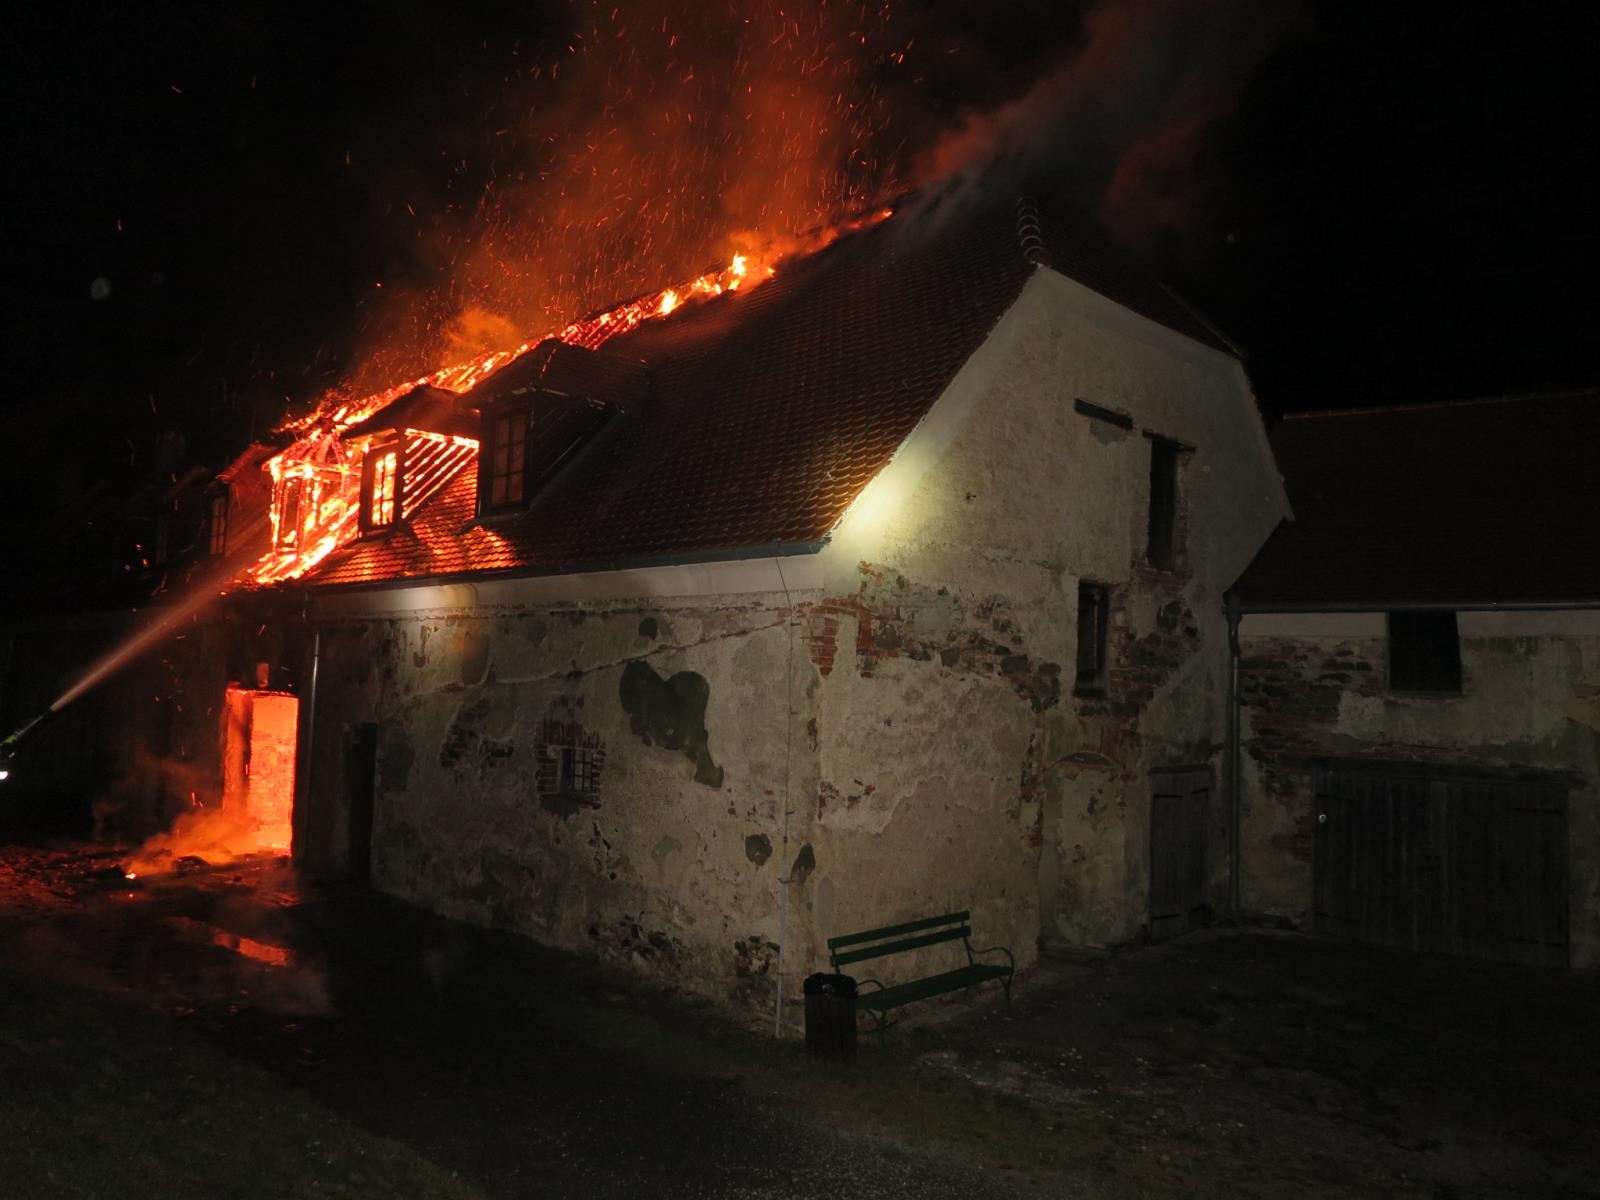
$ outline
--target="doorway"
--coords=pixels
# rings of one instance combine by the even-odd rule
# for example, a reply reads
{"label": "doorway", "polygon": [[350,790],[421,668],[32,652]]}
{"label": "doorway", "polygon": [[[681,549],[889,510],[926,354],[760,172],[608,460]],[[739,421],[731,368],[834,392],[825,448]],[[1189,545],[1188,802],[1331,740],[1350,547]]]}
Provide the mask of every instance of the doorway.
{"label": "doorway", "polygon": [[225,700],[222,810],[253,850],[288,853],[291,846],[299,704],[299,698],[291,693],[228,687]]}
{"label": "doorway", "polygon": [[1212,910],[1207,893],[1207,823],[1211,777],[1209,767],[1162,770],[1152,774],[1152,800],[1150,834],[1150,934],[1155,939],[1175,936],[1210,922]]}

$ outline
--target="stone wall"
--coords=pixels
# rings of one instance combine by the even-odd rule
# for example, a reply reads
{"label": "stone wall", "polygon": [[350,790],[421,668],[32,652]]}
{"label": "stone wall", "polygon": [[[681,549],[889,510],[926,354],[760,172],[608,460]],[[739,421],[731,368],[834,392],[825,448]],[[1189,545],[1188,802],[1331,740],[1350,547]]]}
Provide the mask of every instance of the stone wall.
{"label": "stone wall", "polygon": [[1389,690],[1385,616],[1372,614],[1250,615],[1242,627],[1241,694],[1244,724],[1242,905],[1248,910],[1307,926],[1312,893],[1312,768],[1320,760],[1403,762],[1546,772],[1568,782],[1572,957],[1575,965],[1600,965],[1600,732],[1596,729],[1595,697],[1600,694],[1600,616],[1590,613],[1459,613],[1463,678],[1461,695],[1410,695]]}

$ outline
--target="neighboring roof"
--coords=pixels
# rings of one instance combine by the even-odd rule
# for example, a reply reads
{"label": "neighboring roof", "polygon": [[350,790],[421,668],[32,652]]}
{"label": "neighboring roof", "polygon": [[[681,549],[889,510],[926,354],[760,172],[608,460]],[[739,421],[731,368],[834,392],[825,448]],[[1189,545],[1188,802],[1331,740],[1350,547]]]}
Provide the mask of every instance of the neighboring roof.
{"label": "neighboring roof", "polygon": [[1020,294],[1038,255],[1037,233],[1051,266],[1131,309],[1228,354],[1226,343],[1087,224],[1044,205],[1025,250],[1015,196],[984,204],[923,201],[782,266],[774,278],[749,291],[691,303],[609,340],[600,356],[569,355],[543,343],[466,395],[468,402],[511,381],[523,387],[606,368],[610,385],[627,386],[629,359],[648,370],[649,394],[628,405],[602,436],[523,513],[474,522],[475,471],[466,469],[404,528],[342,547],[308,577],[312,583],[349,584],[487,571],[551,571],[603,564],[811,546],[823,541],[857,494],[881,469]]}
{"label": "neighboring roof", "polygon": [[1281,525],[1235,586],[1247,612],[1322,606],[1379,610],[1414,605],[1439,606],[1600,603],[1600,473],[1594,463],[1600,441],[1600,391],[1589,391],[1393,408],[1297,415],[1285,418],[1271,437],[1295,518]]}

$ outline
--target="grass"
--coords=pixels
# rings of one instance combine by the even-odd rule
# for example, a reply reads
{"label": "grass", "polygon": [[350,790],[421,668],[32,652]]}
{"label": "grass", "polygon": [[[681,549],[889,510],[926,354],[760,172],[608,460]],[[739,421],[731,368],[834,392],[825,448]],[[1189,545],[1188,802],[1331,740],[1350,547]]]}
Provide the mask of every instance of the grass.
{"label": "grass", "polygon": [[479,1200],[481,1194],[399,1142],[365,1131],[267,1072],[229,1056],[177,1020],[127,1006],[112,999],[6,973],[0,977],[0,1137],[5,1148],[4,1194],[10,1197],[328,1197],[395,1196]]}

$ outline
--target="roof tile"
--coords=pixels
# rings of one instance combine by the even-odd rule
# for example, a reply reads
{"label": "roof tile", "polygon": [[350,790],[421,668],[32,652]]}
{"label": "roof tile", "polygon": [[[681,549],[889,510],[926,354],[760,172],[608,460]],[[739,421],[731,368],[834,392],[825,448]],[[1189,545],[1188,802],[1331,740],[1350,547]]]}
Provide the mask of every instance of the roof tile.
{"label": "roof tile", "polygon": [[[598,355],[543,343],[466,394],[467,403],[525,377],[548,381],[560,369],[580,389],[595,378],[628,397],[623,411],[574,469],[566,471],[534,499],[529,511],[484,527],[474,523],[475,470],[465,470],[414,516],[407,531],[357,541],[332,554],[309,578],[317,584],[348,584],[498,570],[557,570],[613,562],[823,541],[865,484],[881,469],[1020,293],[1035,267],[1021,251],[1014,201],[942,211],[937,203],[913,205],[891,219],[843,237],[816,254],[785,263],[773,279],[752,290],[686,304],[611,340]],[[1052,215],[1043,224],[1053,264],[1121,303],[1213,346],[1222,343],[1184,307],[1132,266],[1085,224]]]}

